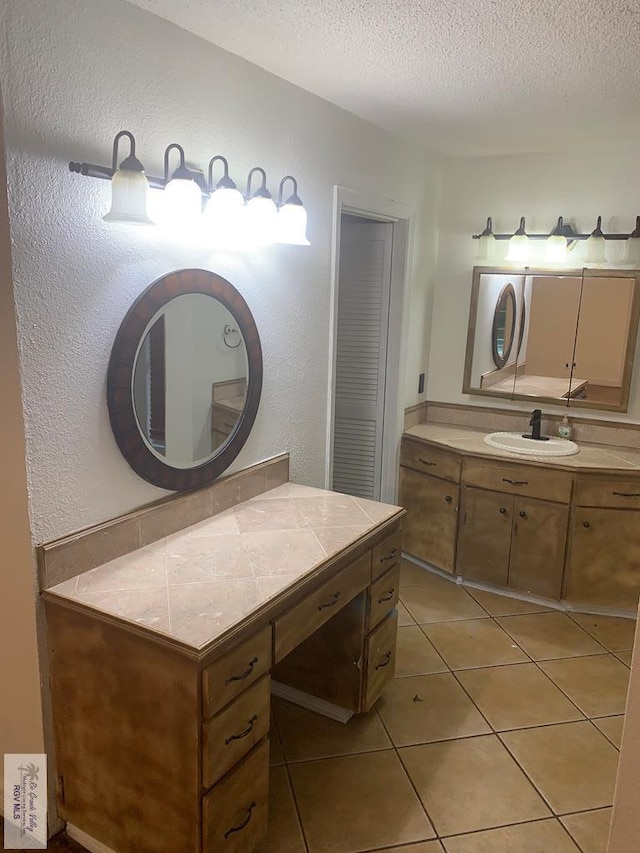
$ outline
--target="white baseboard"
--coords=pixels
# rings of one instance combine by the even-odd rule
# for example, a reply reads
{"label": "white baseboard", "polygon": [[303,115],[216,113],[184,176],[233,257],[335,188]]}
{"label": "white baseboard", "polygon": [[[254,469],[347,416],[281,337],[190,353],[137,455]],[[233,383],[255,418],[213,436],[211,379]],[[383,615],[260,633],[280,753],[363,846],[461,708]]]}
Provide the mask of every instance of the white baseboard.
{"label": "white baseboard", "polygon": [[271,680],[271,693],[276,696],[284,699],[307,709],[342,723],[347,723],[355,713],[322,699],[279,682]]}
{"label": "white baseboard", "polygon": [[91,853],[117,853],[101,842],[100,842],[70,823],[66,824],[66,831],[70,838],[82,845]]}

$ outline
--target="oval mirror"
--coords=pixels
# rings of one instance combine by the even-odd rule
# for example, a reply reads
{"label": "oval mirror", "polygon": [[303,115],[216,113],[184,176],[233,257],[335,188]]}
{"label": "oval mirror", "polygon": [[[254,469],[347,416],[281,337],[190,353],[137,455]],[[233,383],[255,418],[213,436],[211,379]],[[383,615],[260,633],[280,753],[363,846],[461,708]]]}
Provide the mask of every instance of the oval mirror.
{"label": "oval mirror", "polygon": [[502,290],[498,298],[494,314],[492,333],[492,357],[497,368],[503,368],[507,363],[512,349],[515,330],[516,306],[515,290],[512,284],[508,282]]}
{"label": "oval mirror", "polygon": [[114,342],[108,373],[108,403],[112,428],[119,447],[132,468],[147,481],[167,489],[180,490],[198,487],[214,479],[233,461],[245,443],[256,416],[262,385],[262,356],[258,333],[250,310],[237,290],[224,278],[203,270],[181,270],[159,279],[138,298],[125,317]]}

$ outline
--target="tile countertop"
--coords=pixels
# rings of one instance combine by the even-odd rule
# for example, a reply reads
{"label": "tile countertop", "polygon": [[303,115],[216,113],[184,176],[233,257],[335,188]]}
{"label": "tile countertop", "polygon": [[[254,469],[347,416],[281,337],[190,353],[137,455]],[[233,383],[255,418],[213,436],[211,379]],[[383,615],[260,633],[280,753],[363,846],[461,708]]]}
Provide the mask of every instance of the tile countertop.
{"label": "tile countertop", "polygon": [[436,424],[423,423],[406,430],[404,435],[421,439],[440,446],[475,455],[503,458],[529,464],[538,464],[572,470],[581,469],[589,470],[605,469],[623,472],[640,470],[640,450],[613,446],[578,443],[580,449],[578,453],[572,456],[556,457],[537,457],[503,451],[491,447],[485,444],[483,438],[491,431]]}
{"label": "tile countertop", "polygon": [[50,588],[46,596],[58,596],[144,627],[196,650],[204,647],[268,602],[283,593],[301,578],[385,521],[402,512],[401,508],[319,489],[287,483],[179,532]]}

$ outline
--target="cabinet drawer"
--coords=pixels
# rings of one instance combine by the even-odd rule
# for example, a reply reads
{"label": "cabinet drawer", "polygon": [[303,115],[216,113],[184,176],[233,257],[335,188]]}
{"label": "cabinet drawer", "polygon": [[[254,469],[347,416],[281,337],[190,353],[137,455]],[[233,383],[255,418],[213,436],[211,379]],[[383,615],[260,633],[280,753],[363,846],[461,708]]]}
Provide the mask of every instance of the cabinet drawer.
{"label": "cabinet drawer", "polygon": [[245,853],[255,848],[267,832],[268,810],[269,744],[265,738],[243,761],[203,798],[203,853]]}
{"label": "cabinet drawer", "polygon": [[401,447],[400,464],[418,471],[422,471],[431,475],[456,482],[460,481],[461,458],[424,444],[403,439]]}
{"label": "cabinet drawer", "polygon": [[385,620],[381,622],[367,638],[365,642],[365,678],[363,698],[363,711],[369,710],[382,693],[387,682],[391,680],[395,673],[396,655],[397,625],[398,613],[394,610]]}
{"label": "cabinet drawer", "polygon": [[466,484],[492,490],[544,499],[562,503],[569,503],[571,495],[572,475],[567,472],[541,469],[522,465],[502,465],[467,459],[464,466],[463,477]]}
{"label": "cabinet drawer", "polygon": [[372,550],[371,575],[371,579],[374,580],[396,564],[400,562],[402,546],[402,531],[399,527],[392,534],[388,536]]}
{"label": "cabinet drawer", "polygon": [[212,409],[212,430],[216,431],[228,436],[234,428],[237,422],[239,413],[235,414],[226,409],[220,409],[214,406]]}
{"label": "cabinet drawer", "polygon": [[370,583],[370,575],[371,555],[368,553],[339,573],[301,601],[275,623],[274,654],[277,663],[329,619]]}
{"label": "cabinet drawer", "polygon": [[203,787],[209,788],[239,761],[268,733],[270,718],[270,676],[265,676],[244,692],[222,711],[203,724]]}
{"label": "cabinet drawer", "polygon": [[609,480],[579,479],[576,485],[576,506],[640,509],[640,478],[633,480]]}
{"label": "cabinet drawer", "polygon": [[226,655],[213,663],[203,671],[203,715],[206,719],[217,712],[251,684],[271,669],[271,625],[267,627],[239,645]]}
{"label": "cabinet drawer", "polygon": [[397,564],[374,582],[368,589],[368,630],[372,630],[388,613],[396,607],[399,593],[400,565]]}

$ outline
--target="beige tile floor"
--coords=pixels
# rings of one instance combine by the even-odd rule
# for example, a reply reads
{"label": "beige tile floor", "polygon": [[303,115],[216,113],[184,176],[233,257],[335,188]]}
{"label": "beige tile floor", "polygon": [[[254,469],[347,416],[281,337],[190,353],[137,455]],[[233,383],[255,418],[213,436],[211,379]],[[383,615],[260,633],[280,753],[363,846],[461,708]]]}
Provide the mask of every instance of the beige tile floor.
{"label": "beige tile floor", "polygon": [[402,574],[396,677],[372,711],[343,725],[274,698],[271,755],[270,834],[259,853],[586,853],[605,853],[635,625],[628,620],[561,613],[489,593],[466,589],[405,562]]}

